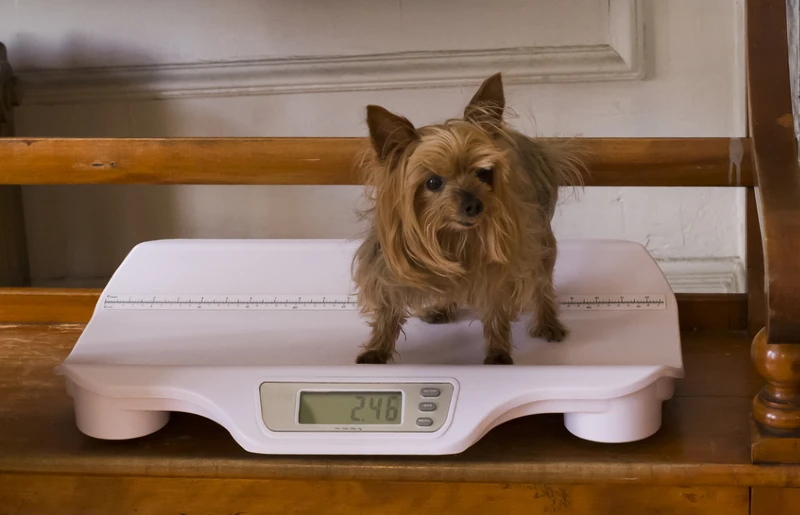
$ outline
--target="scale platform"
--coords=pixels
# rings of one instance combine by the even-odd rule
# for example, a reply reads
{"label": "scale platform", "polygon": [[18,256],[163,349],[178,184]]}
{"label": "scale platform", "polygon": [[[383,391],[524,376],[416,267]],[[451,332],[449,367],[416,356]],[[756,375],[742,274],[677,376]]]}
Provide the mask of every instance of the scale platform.
{"label": "scale platform", "polygon": [[107,285],[82,336],[57,372],[65,376],[67,391],[73,399],[77,426],[87,436],[112,440],[139,438],[157,431],[168,422],[170,412],[190,412],[220,423],[246,451],[264,454],[325,455],[434,455],[461,453],[494,427],[514,418],[543,413],[563,413],[566,428],[579,438],[606,443],[634,441],[652,436],[661,426],[662,402],[672,397],[674,379],[684,377],[675,297],[658,266],[643,246],[633,242],[597,240],[560,242],[555,277],[563,322],[571,332],[562,343],[531,339],[525,331],[531,315],[525,312],[512,328],[514,366],[484,365],[482,324],[467,313],[449,325],[430,325],[411,317],[398,341],[396,362],[383,365],[355,364],[355,359],[370,330],[356,307],[350,269],[357,242],[337,240],[164,240],[140,244],[131,251]]}

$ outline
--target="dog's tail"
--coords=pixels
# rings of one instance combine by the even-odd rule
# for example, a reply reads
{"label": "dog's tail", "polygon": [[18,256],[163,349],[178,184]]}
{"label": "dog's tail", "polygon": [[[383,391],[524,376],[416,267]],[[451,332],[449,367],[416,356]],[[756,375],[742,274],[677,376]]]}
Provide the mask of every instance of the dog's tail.
{"label": "dog's tail", "polygon": [[586,163],[589,156],[587,149],[580,143],[578,139],[566,139],[558,140],[552,139],[547,141],[544,150],[551,167],[552,172],[556,174],[556,182],[559,187],[567,187],[579,189],[585,186],[586,182],[586,178],[589,173]]}
{"label": "dog's tail", "polygon": [[548,216],[553,217],[557,201],[581,189],[585,184],[586,168],[583,163],[586,152],[574,139],[555,139],[533,138],[515,131],[508,133],[520,166],[527,171],[532,182],[539,206]]}

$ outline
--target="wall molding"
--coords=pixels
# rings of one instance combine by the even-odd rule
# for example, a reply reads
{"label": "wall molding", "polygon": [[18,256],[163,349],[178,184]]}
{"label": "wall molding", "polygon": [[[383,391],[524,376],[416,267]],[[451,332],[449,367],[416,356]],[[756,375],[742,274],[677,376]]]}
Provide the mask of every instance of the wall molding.
{"label": "wall molding", "polygon": [[475,86],[492,73],[502,70],[506,84],[632,80],[642,80],[646,73],[641,0],[608,0],[609,26],[609,43],[599,45],[461,50],[445,50],[340,56],[285,57],[232,61],[55,70],[19,70],[24,105],[45,105],[137,100],[171,99],[321,92]]}
{"label": "wall molding", "polygon": [[656,260],[674,291],[681,293],[742,293],[746,291],[745,269],[741,259],[734,257],[730,258],[682,259]]}

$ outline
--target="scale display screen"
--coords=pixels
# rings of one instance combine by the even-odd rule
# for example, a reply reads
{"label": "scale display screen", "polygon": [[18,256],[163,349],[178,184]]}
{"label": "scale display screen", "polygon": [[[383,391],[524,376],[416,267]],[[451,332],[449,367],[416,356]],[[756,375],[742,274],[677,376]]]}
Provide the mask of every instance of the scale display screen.
{"label": "scale display screen", "polygon": [[332,392],[300,391],[298,423],[303,424],[368,425],[384,425],[401,424],[402,418],[402,392],[390,392],[338,391]]}

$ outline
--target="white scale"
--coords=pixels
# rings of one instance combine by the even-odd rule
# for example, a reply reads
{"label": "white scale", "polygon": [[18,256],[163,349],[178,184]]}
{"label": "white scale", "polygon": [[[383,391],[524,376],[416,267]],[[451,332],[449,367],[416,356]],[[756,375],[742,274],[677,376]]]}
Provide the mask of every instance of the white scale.
{"label": "white scale", "polygon": [[355,365],[355,358],[370,332],[356,305],[349,267],[358,242],[334,240],[166,240],[141,244],[132,250],[106,286],[88,325],[58,372],[65,376],[68,393],[73,397],[77,427],[88,436],[110,440],[140,438],[166,425],[170,412],[187,412],[206,417],[225,427],[243,448],[253,453],[311,455],[452,454],[464,451],[494,427],[514,418],[544,413],[563,413],[566,428],[579,438],[606,443],[634,441],[652,436],[661,426],[662,402],[672,397],[674,380],[683,376],[677,305],[672,291],[655,261],[640,244],[621,241],[561,241],[554,279],[563,321],[571,333],[561,344],[531,339],[525,331],[531,314],[525,313],[512,327],[514,366],[484,365],[482,324],[467,313],[454,323],[432,326],[412,317],[398,340],[396,362],[384,365]]}

